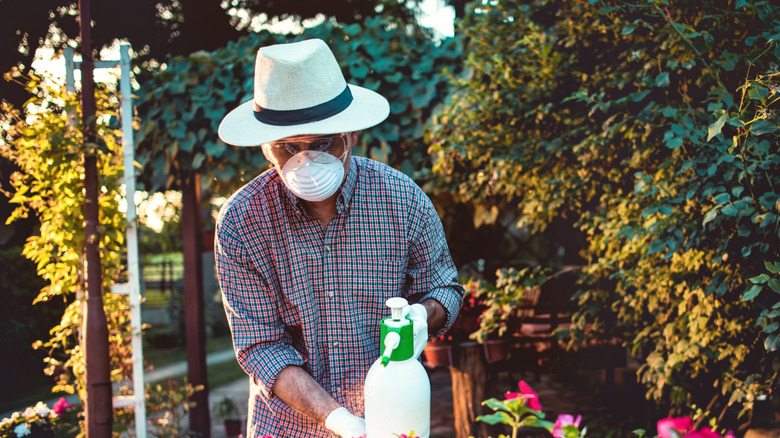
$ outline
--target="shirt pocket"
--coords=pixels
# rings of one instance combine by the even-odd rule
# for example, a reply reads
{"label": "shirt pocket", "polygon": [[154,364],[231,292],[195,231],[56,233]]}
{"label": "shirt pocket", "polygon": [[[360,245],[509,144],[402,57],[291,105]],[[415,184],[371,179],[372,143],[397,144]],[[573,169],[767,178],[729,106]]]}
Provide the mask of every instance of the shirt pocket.
{"label": "shirt pocket", "polygon": [[353,281],[351,281],[350,301],[355,307],[349,311],[356,317],[358,335],[363,341],[373,345],[379,337],[379,326],[382,319],[390,316],[390,309],[385,305],[388,298],[401,296],[405,279],[406,263],[405,259],[361,259],[356,262],[353,271]]}

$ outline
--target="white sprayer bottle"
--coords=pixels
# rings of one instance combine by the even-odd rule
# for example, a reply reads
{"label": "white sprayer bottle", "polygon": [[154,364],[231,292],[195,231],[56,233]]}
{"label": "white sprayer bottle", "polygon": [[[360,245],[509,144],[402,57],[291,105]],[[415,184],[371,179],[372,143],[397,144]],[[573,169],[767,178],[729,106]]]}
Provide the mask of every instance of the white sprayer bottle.
{"label": "white sprayer bottle", "polygon": [[366,438],[396,438],[402,435],[408,435],[412,432],[421,438],[428,438],[430,433],[430,401],[431,387],[427,373],[415,354],[413,322],[405,316],[404,310],[408,305],[406,300],[399,297],[388,299],[387,305],[391,310],[391,317],[383,319],[380,326],[380,356],[370,368],[365,381],[365,416]]}

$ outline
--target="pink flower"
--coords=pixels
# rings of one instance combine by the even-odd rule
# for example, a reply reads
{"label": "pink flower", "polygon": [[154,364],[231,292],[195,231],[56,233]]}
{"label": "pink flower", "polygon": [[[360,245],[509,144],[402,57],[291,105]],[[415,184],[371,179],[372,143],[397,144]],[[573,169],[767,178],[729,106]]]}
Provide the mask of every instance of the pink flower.
{"label": "pink flower", "polygon": [[722,438],[721,435],[713,431],[708,427],[691,432],[686,435],[685,434],[685,438]]}
{"label": "pink flower", "polygon": [[658,438],[681,438],[685,436],[685,434],[692,431],[693,427],[692,419],[689,417],[681,417],[677,418],[665,418],[658,421],[657,426]]}
{"label": "pink flower", "polygon": [[506,392],[505,397],[508,400],[517,398],[521,397],[525,399],[525,404],[531,409],[539,411],[543,408],[542,407],[538,399],[538,395],[534,392],[526,382],[521,380],[518,384],[520,391],[520,393]]}
{"label": "pink flower", "polygon": [[68,403],[66,399],[62,396],[52,407],[52,411],[54,415],[59,416],[67,409],[71,407],[73,407],[73,405]]}
{"label": "pink flower", "polygon": [[581,420],[581,416],[579,415],[575,418],[571,415],[566,414],[562,414],[558,416],[551,433],[555,438],[565,438],[564,430],[563,432],[564,427],[573,425],[578,428],[580,424]]}

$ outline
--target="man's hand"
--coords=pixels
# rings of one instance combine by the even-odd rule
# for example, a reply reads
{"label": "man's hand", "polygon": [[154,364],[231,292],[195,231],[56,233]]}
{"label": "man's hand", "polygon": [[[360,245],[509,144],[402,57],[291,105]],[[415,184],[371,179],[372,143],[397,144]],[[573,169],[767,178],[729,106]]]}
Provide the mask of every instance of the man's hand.
{"label": "man's hand", "polygon": [[427,311],[427,322],[429,334],[435,334],[445,326],[448,316],[448,312],[444,306],[434,299],[426,299],[421,304]]}
{"label": "man's hand", "polygon": [[365,424],[365,420],[352,414],[345,407],[339,407],[329,414],[325,421],[325,427],[342,438],[362,438],[366,436]]}

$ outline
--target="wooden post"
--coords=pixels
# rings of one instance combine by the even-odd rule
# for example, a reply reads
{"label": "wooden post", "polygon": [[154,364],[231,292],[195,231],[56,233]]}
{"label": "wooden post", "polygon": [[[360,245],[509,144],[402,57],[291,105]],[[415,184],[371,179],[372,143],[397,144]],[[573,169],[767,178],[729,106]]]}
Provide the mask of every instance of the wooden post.
{"label": "wooden post", "polygon": [[196,392],[191,398],[195,405],[190,412],[190,430],[201,438],[209,438],[211,429],[209,402],[209,391],[207,375],[203,280],[202,253],[202,232],[200,208],[200,176],[193,172],[182,178],[182,229],[183,239],[182,244],[184,268],[184,293],[186,344],[188,371],[188,381],[194,386],[203,385],[203,390]]}
{"label": "wooden post", "polygon": [[487,377],[485,364],[482,352],[482,346],[476,342],[467,342],[456,346],[453,352],[453,363],[450,368],[452,383],[454,423],[457,438],[468,438],[473,436],[486,437],[490,436],[488,424],[476,421],[477,416],[488,414],[493,411],[485,411],[481,404],[486,398],[486,390]]}
{"label": "wooden post", "polygon": [[85,194],[84,221],[87,296],[84,316],[85,374],[86,397],[85,418],[87,438],[111,438],[113,419],[108,334],[107,321],[103,304],[99,225],[99,177],[97,167],[97,157],[94,151],[96,142],[95,131],[95,119],[96,109],[93,72],[94,66],[92,57],[90,0],[79,0],[80,39],[82,59],[82,119],[85,148],[84,173]]}

